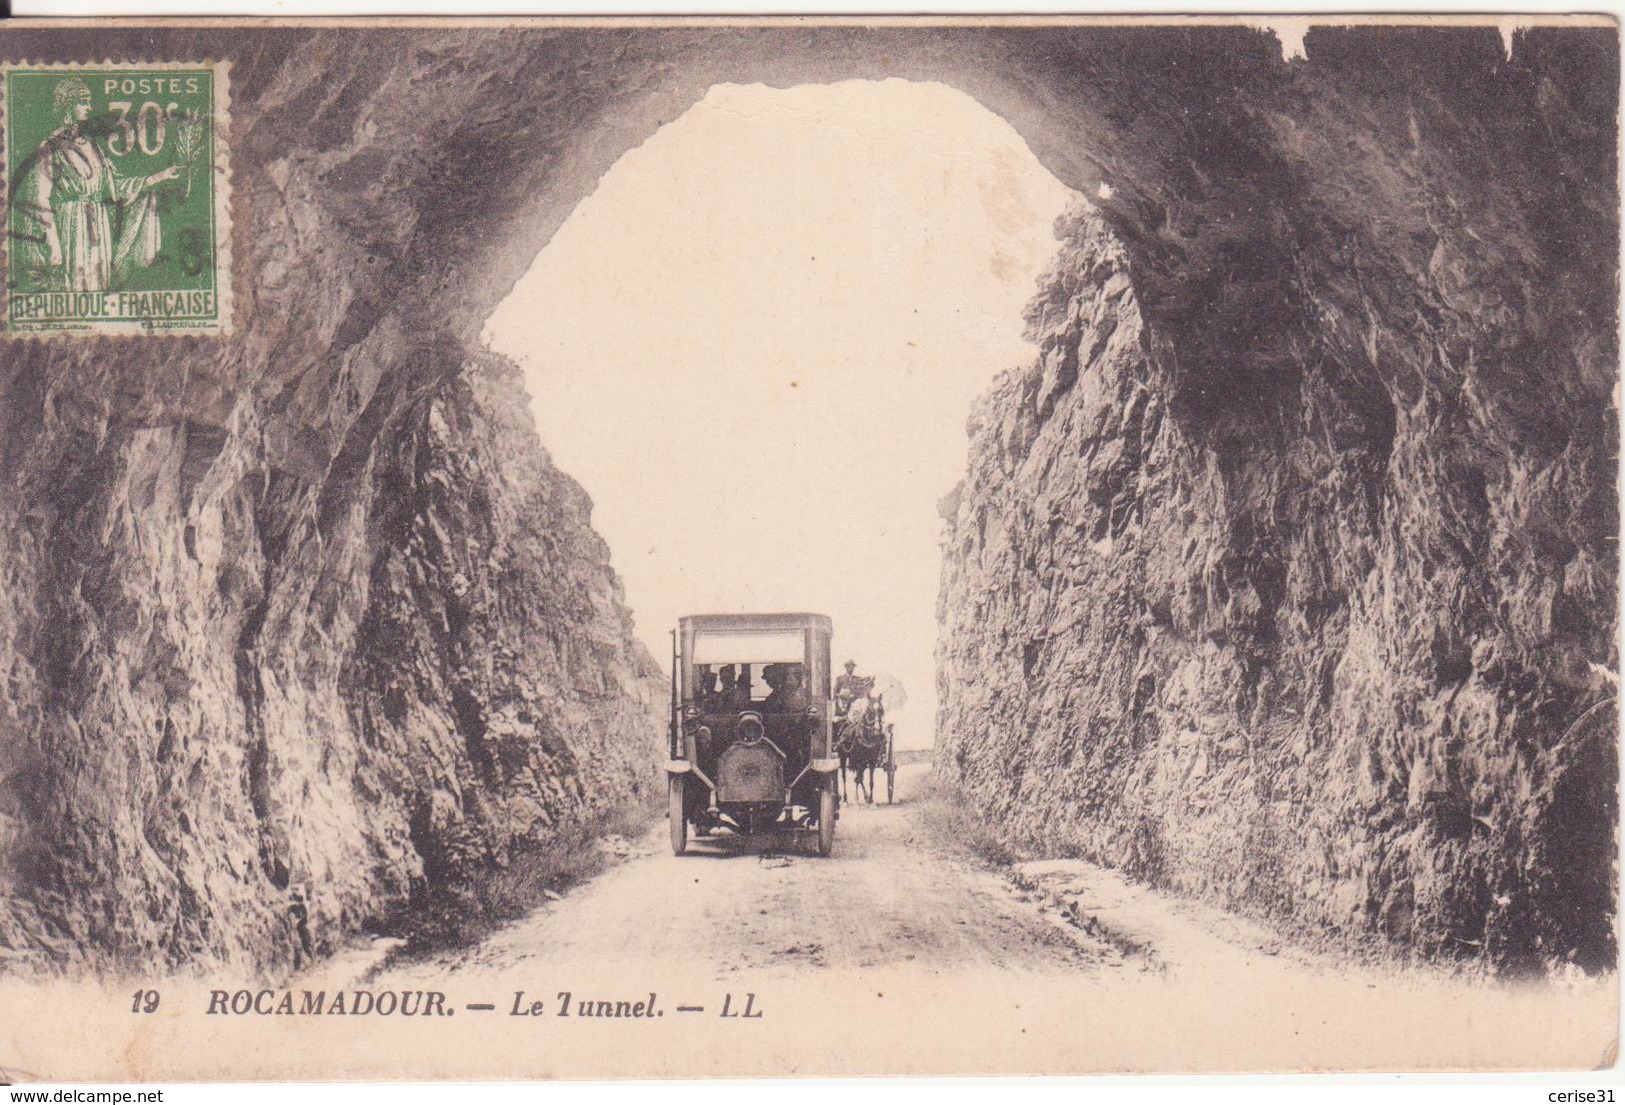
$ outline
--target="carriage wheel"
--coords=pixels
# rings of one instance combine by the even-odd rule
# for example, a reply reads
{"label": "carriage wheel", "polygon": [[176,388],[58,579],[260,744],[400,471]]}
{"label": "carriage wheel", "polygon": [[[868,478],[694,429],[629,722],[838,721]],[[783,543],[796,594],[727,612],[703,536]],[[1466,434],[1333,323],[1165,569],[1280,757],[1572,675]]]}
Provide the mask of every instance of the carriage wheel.
{"label": "carriage wheel", "polygon": [[887,778],[887,803],[891,805],[894,801],[894,794],[895,778],[897,767],[894,744],[895,738],[893,726],[888,724],[886,728],[886,758],[885,767]]}
{"label": "carriage wheel", "polygon": [[669,809],[668,813],[671,844],[674,855],[682,855],[686,849],[688,830],[685,806],[685,781],[682,776],[673,776],[669,781]]}
{"label": "carriage wheel", "polygon": [[836,797],[834,780],[832,779],[820,788],[819,801],[819,822],[817,840],[817,851],[820,856],[827,857],[832,853],[836,819]]}

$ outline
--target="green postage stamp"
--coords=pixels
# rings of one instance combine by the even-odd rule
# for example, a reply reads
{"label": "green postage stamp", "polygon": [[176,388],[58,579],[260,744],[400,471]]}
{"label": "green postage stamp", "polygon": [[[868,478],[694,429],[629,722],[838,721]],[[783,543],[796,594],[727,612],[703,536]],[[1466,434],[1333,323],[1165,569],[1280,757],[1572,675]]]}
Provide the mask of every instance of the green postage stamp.
{"label": "green postage stamp", "polygon": [[227,150],[228,66],[224,63],[102,63],[16,65],[4,68],[3,104],[6,169],[5,331],[8,336],[127,334],[221,334],[230,330],[229,165]]}

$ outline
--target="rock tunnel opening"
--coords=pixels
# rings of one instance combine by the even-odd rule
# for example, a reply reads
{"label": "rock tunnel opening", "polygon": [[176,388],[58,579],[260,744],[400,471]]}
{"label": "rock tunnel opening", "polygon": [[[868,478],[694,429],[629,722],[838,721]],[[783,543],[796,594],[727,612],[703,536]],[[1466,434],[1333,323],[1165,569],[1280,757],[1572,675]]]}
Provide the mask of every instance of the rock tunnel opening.
{"label": "rock tunnel opening", "polygon": [[1057,248],[1055,221],[1078,197],[1043,167],[1013,126],[969,95],[942,83],[887,79],[793,86],[714,84],[695,105],[620,158],[565,221],[485,327],[486,341],[522,365],[542,441],[594,499],[594,525],[607,540],[641,636],[658,657],[677,615],[699,611],[813,609],[833,615],[839,653],[880,677],[906,746],[929,747],[935,710],[936,605],[942,523],[937,504],[964,474],[967,414],[997,373],[1030,362],[1037,351],[1024,335],[1025,309]]}

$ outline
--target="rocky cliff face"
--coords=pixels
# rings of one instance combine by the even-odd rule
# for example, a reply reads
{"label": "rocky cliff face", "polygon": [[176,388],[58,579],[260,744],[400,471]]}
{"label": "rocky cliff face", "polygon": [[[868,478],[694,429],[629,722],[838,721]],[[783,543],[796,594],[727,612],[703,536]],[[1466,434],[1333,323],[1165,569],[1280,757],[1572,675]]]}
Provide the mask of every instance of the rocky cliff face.
{"label": "rocky cliff face", "polygon": [[[1515,971],[1572,962],[1591,970],[1612,963],[1616,754],[1613,356],[1602,337],[1551,328],[1530,362],[1451,334],[1451,311],[1545,293],[1538,285],[1480,286],[1441,242],[1415,275],[1435,305],[1438,339],[1419,348],[1361,303],[1378,292],[1363,284],[1357,260],[1319,303],[1318,340],[1301,333],[1302,375],[1292,388],[1203,401],[1204,365],[1146,319],[1136,264],[1095,212],[1082,206],[1063,222],[1063,250],[1028,314],[1039,360],[1002,378],[972,416],[970,474],[943,506],[949,524],[940,600],[938,768],[1021,847],[1077,854],[1308,932],[1382,938],[1432,956],[1477,957]],[[1340,341],[1368,354],[1355,371]]]}
{"label": "rocky cliff face", "polygon": [[269,970],[298,965],[397,906],[457,893],[509,859],[644,793],[656,778],[662,681],[631,630],[584,492],[552,466],[536,440],[517,370],[494,355],[439,350],[444,360],[414,388],[383,389],[376,404],[359,406],[346,444],[319,460],[310,426],[329,419],[327,391],[235,407],[226,422],[141,426],[59,392],[9,409],[11,423],[33,423],[21,471],[31,500],[7,559],[4,854],[7,895],[0,897],[0,950],[11,965],[164,967],[201,959]]}

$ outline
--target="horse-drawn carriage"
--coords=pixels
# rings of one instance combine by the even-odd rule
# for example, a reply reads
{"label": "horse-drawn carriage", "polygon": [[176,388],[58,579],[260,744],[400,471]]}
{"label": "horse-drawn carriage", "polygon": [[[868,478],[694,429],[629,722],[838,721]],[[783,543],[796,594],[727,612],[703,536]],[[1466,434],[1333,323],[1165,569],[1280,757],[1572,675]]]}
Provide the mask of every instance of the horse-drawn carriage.
{"label": "horse-drawn carriage", "polygon": [[691,826],[696,835],[774,833],[810,838],[820,856],[830,854],[839,804],[830,694],[831,619],[815,613],[683,616],[674,635],[668,773],[671,845],[678,855],[686,850]]}
{"label": "horse-drawn carriage", "polygon": [[847,798],[847,776],[851,773],[861,796],[872,804],[874,800],[875,772],[880,769],[886,773],[887,803],[894,801],[896,766],[894,727],[885,718],[884,696],[876,692],[874,677],[857,677],[850,674],[850,663],[849,674],[842,681],[833,708],[836,752],[840,762],[842,801]]}

